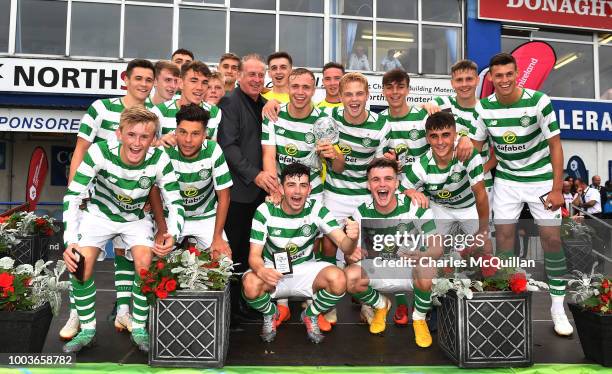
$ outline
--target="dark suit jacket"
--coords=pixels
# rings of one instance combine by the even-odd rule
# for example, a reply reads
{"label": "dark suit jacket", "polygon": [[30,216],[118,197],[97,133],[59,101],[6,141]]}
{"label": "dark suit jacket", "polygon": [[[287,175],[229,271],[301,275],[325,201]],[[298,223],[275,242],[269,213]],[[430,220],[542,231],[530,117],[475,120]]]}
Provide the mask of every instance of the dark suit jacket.
{"label": "dark suit jacket", "polygon": [[243,203],[250,203],[260,198],[265,192],[254,183],[255,178],[263,168],[261,139],[262,127],[262,121],[261,112],[257,113],[253,108],[252,99],[242,92],[241,88],[236,88],[229,95],[222,97],[218,105],[222,111],[222,118],[219,126],[217,140],[223,150],[233,181],[231,189],[231,201]]}

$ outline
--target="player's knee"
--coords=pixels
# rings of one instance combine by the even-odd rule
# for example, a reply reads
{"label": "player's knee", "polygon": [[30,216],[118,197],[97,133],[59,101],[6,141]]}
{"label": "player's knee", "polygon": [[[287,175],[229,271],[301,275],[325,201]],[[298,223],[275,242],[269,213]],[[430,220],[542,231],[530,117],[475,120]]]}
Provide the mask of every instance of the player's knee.
{"label": "player's knee", "polygon": [[350,293],[355,293],[359,285],[359,281],[361,277],[361,270],[360,266],[356,265],[350,265],[344,269],[346,280],[347,291]]}
{"label": "player's knee", "polygon": [[432,280],[427,278],[422,279],[420,278],[414,280],[414,284],[415,288],[423,291],[427,291],[431,290],[432,284]]}
{"label": "player's knee", "polygon": [[345,273],[340,269],[336,267],[329,266],[329,267],[325,269],[326,273],[326,277],[331,292],[335,294],[341,294],[345,292],[347,284]]}
{"label": "player's knee", "polygon": [[243,292],[246,298],[251,299],[257,298],[260,294],[262,290],[263,281],[257,277],[254,273],[250,272],[243,276],[242,282],[243,288]]}

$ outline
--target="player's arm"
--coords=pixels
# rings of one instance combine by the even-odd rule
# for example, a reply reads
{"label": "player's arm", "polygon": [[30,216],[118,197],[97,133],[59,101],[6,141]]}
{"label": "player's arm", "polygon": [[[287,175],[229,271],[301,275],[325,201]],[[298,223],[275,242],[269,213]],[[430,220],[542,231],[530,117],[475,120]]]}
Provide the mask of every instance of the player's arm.
{"label": "player's arm", "polygon": [[228,243],[223,238],[223,230],[225,225],[230,203],[230,188],[233,184],[230,172],[220,146],[216,145],[213,151],[214,162],[212,171],[213,183],[217,199],[217,203],[214,230],[211,246],[211,253],[221,253],[231,258],[232,253]]}
{"label": "player's arm", "polygon": [[548,143],[551,157],[551,162],[553,170],[553,185],[551,193],[547,197],[546,205],[551,204],[551,210],[556,210],[565,204],[562,194],[563,174],[563,152],[560,137],[560,135],[556,135],[548,139]]}
{"label": "player's arm", "polygon": [[401,189],[403,189],[403,193],[416,203],[420,208],[429,208],[429,200],[425,194],[419,191],[419,188],[423,187],[427,177],[425,174],[420,173],[421,170],[416,163],[420,161],[416,160],[415,163],[404,168],[405,173],[403,178],[401,178]]}
{"label": "player's arm", "polygon": [[83,160],[84,157],[92,143],[80,137],[77,137],[77,141],[72,157],[70,165],[68,180],[69,185],[73,179],[79,166]]}
{"label": "player's arm", "polygon": [[469,137],[465,135],[458,135],[458,140],[456,150],[457,159],[462,162],[468,160],[471,156],[474,149],[474,145]]}
{"label": "player's arm", "polygon": [[166,255],[172,250],[174,245],[182,230],[185,218],[185,214],[180,193],[180,187],[178,182],[171,161],[164,151],[158,161],[157,168],[156,179],[155,183],[159,186],[163,200],[166,204],[168,210],[167,231],[163,236],[163,244],[160,245],[156,243],[153,252],[157,255],[162,257]]}
{"label": "player's arm", "polygon": [[343,173],[345,166],[345,160],[337,145],[328,144],[327,142],[323,144],[319,144],[316,146],[316,150],[319,154],[327,160],[331,161],[331,166],[332,170],[336,173]]}
{"label": "player's arm", "polygon": [[474,195],[479,219],[479,228],[478,233],[488,235],[489,208],[489,202],[487,194],[484,183],[484,181],[481,181],[470,187]]}
{"label": "player's arm", "polygon": [[254,273],[269,286],[275,287],[283,275],[275,269],[271,268],[266,268],[264,264],[263,255],[263,245],[251,242],[248,261],[249,261],[249,266]]}
{"label": "player's arm", "polygon": [[280,111],[281,104],[278,100],[274,99],[271,99],[267,101],[262,110],[262,117],[267,119],[271,121],[277,121],[278,119],[278,115]]}
{"label": "player's arm", "polygon": [[431,115],[438,112],[445,110],[450,110],[450,102],[447,103],[443,98],[439,97],[435,97],[434,100],[432,100],[422,105],[421,104],[421,108],[427,111],[428,115]]}
{"label": "player's arm", "polygon": [[168,228],[164,217],[163,206],[160,189],[157,185],[153,185],[150,191],[148,198],[148,202],[150,205],[154,220],[156,224],[157,230],[155,237],[155,242],[161,244],[163,241],[163,235],[168,232]]}
{"label": "player's arm", "polygon": [[272,175],[277,175],[276,154],[276,147],[273,145],[262,145],[263,169],[266,172]]}
{"label": "player's arm", "polygon": [[359,237],[359,224],[351,219],[347,219],[345,229],[346,233],[339,228],[333,230],[327,234],[327,235],[345,255],[351,255],[354,251],[357,245],[357,241]]}
{"label": "player's arm", "polygon": [[[491,145],[488,150],[489,154],[489,158],[485,164],[483,166],[484,171],[485,175],[487,173],[497,166],[498,162],[498,161],[495,155],[494,149]],[[474,147],[476,148],[476,144]]]}

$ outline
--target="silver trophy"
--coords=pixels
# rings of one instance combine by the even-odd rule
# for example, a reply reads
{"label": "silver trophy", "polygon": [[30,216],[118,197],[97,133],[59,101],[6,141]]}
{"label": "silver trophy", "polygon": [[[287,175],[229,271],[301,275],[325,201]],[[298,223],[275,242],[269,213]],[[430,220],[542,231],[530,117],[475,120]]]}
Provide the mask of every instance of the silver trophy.
{"label": "silver trophy", "polygon": [[320,170],[322,167],[322,161],[316,151],[316,146],[322,144],[336,144],[339,139],[338,122],[330,117],[320,117],[313,125],[313,132],[315,140],[315,147],[307,157],[305,164],[314,170]]}

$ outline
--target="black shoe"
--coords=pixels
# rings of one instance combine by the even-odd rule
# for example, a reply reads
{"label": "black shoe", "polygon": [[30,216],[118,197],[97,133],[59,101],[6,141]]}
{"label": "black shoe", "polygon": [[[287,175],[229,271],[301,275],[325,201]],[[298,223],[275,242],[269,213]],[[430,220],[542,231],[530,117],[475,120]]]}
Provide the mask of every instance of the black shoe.
{"label": "black shoe", "polygon": [[437,331],[438,318],[437,313],[437,307],[432,307],[432,308],[428,314],[427,318],[426,318],[428,326],[428,327],[431,333]]}

